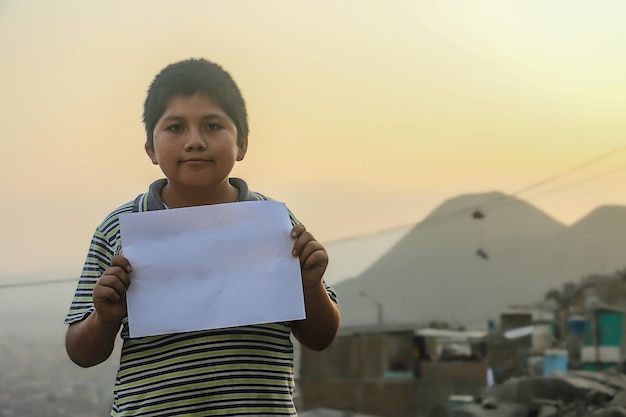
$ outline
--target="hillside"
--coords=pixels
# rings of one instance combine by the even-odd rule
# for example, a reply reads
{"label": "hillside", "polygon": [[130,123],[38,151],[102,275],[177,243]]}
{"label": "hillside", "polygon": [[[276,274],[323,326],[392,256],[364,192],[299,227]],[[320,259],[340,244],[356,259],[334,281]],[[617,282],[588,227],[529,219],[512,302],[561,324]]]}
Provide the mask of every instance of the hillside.
{"label": "hillside", "polygon": [[[339,294],[342,308],[342,325],[371,324],[377,321],[377,302],[382,308],[384,322],[417,322],[435,320],[448,320],[459,321],[470,325],[483,324],[511,304],[533,303],[542,299],[546,291],[568,281],[576,281],[592,272],[604,273],[622,269],[626,262],[626,207],[604,207],[596,210],[572,226],[567,227],[526,202],[497,193],[486,193],[460,196],[446,201],[415,227],[367,269],[354,278],[338,283],[335,287]],[[488,260],[476,255],[476,251],[480,248],[486,252]],[[485,217],[479,220],[472,215],[479,210]]]}
{"label": "hillside", "polygon": [[327,242],[323,243],[329,255],[330,261],[323,278],[331,285],[335,285],[342,280],[359,275],[392,247],[414,227],[411,224],[406,226],[398,227],[369,235]]}

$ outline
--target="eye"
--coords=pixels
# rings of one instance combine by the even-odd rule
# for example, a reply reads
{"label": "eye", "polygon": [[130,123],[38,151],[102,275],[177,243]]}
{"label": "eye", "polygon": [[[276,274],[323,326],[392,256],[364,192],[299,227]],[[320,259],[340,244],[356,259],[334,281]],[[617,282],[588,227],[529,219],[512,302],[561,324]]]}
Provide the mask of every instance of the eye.
{"label": "eye", "polygon": [[166,129],[168,131],[175,132],[179,132],[183,131],[183,126],[180,124],[176,124],[178,123],[167,126]]}
{"label": "eye", "polygon": [[215,131],[221,129],[221,125],[214,123],[210,123],[206,125],[206,129],[210,131]]}

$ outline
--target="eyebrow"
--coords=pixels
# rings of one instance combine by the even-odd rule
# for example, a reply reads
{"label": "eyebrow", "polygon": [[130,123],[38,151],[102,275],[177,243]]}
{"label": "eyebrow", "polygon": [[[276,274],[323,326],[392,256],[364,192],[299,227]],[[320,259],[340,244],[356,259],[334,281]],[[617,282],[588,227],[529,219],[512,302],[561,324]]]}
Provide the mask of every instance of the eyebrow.
{"label": "eyebrow", "polygon": [[[174,121],[182,121],[186,120],[185,117],[172,114],[173,115],[169,115],[161,120],[160,123],[162,123]],[[213,113],[206,115],[201,119],[204,120],[211,120],[211,119],[215,120],[215,119],[223,121],[223,120],[227,120],[227,117],[223,115],[216,113]]]}

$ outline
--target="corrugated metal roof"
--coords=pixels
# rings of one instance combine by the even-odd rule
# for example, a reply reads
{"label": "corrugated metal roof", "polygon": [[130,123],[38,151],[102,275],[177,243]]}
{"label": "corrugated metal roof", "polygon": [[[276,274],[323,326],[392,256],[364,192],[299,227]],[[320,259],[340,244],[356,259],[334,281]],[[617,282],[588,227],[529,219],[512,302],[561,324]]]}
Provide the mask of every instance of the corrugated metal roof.
{"label": "corrugated metal roof", "polygon": [[465,331],[461,330],[450,330],[442,329],[424,328],[424,329],[415,330],[414,334],[419,336],[430,337],[434,337],[452,339],[458,340],[479,339],[484,337],[489,333],[486,331],[473,331],[469,330]]}
{"label": "corrugated metal roof", "polygon": [[338,335],[343,336],[358,334],[381,333],[404,332],[411,332],[428,326],[428,323],[424,322],[412,322],[408,323],[387,323],[363,325],[341,326],[338,332]]}

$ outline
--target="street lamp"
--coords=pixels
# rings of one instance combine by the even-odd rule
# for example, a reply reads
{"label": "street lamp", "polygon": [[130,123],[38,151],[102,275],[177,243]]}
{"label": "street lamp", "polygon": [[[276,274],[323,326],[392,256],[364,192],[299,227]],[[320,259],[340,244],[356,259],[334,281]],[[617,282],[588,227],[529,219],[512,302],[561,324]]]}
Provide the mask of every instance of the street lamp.
{"label": "street lamp", "polygon": [[359,294],[370,301],[376,305],[377,309],[377,314],[378,324],[382,324],[383,320],[383,307],[381,303],[371,297],[364,291],[359,291]]}

